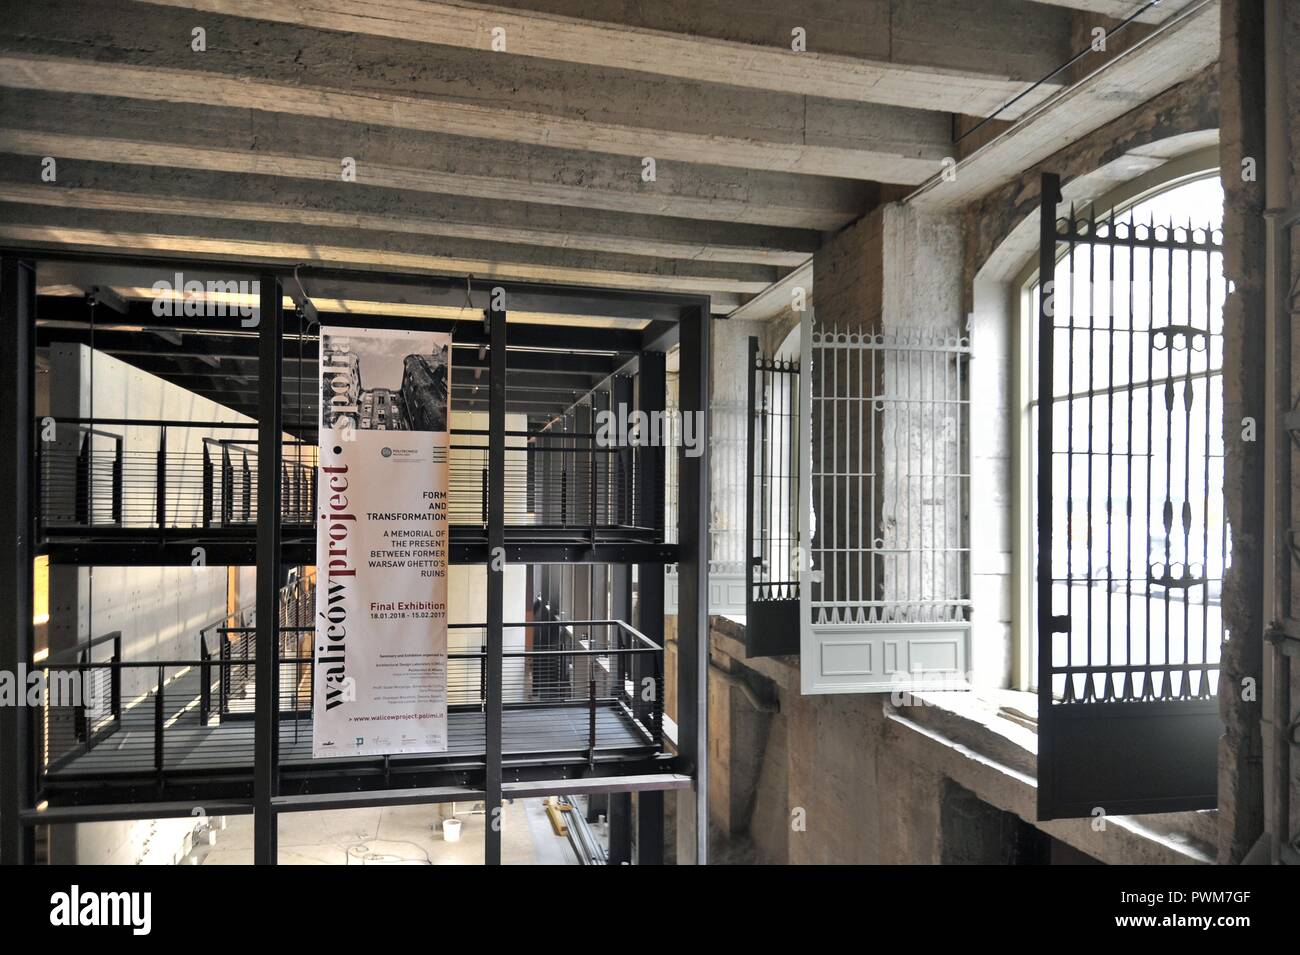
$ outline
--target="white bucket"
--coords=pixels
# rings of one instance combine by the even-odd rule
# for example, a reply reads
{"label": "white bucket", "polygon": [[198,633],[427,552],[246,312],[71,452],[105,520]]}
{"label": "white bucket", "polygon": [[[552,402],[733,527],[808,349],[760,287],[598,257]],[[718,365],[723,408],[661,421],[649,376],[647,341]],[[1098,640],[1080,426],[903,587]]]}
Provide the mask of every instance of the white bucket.
{"label": "white bucket", "polygon": [[449,818],[442,821],[442,826],[444,841],[449,842],[456,842],[460,839],[462,824],[460,820],[456,818]]}

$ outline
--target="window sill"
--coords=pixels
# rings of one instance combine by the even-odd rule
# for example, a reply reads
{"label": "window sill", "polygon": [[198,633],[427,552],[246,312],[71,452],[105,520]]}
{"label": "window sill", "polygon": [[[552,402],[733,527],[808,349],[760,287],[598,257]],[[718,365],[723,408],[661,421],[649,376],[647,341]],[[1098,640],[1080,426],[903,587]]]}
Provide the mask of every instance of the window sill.
{"label": "window sill", "polygon": [[[1107,864],[1211,864],[1216,861],[1217,811],[1207,811],[1108,817],[1103,831],[1094,830],[1095,819],[1036,821],[1037,695],[1015,690],[979,689],[970,691],[918,693],[896,697],[879,694],[885,715],[884,742],[898,746],[907,757],[954,780],[990,804],[1013,813],[1057,839]],[[780,685],[782,693],[800,693],[798,657],[748,658],[744,652],[744,619],[718,616],[711,618],[712,647]]]}
{"label": "window sill", "polygon": [[978,689],[968,692],[919,693],[897,705],[897,699],[884,701],[888,725],[897,729],[900,738],[912,735],[945,747],[965,764],[964,779],[954,778],[991,804],[1012,812],[1067,844],[1107,864],[1212,864],[1216,861],[1217,810],[1106,817],[1103,830],[1098,830],[1099,818],[1036,822],[1037,696],[1023,691]]}

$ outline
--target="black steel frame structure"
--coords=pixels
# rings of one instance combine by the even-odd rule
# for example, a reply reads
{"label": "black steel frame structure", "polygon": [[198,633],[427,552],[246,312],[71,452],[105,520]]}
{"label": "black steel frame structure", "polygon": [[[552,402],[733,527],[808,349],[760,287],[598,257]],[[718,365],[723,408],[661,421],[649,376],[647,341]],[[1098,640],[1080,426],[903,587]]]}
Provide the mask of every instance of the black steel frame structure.
{"label": "black steel frame structure", "polygon": [[[0,574],[12,591],[0,642],[0,665],[14,672],[33,655],[33,559],[41,552],[64,564],[187,564],[192,546],[201,539],[211,564],[257,566],[255,746],[251,780],[223,771],[171,783],[164,778],[85,782],[71,790],[39,794],[31,772],[33,737],[28,714],[22,707],[0,707],[0,863],[34,862],[34,828],[49,824],[187,816],[200,804],[207,814],[253,814],[255,862],[275,863],[277,818],[283,812],[473,800],[495,808],[503,800],[537,795],[612,794],[613,858],[627,860],[632,794],[636,796],[638,862],[663,859],[663,792],[678,791],[677,860],[686,863],[707,861],[707,679],[708,457],[663,450],[637,486],[642,505],[660,513],[658,536],[627,539],[507,526],[504,509],[508,366],[543,373],[566,362],[566,349],[590,348],[639,363],[638,390],[644,407],[664,402],[664,352],[680,346],[680,407],[708,419],[709,297],[378,272],[30,249],[0,251],[0,378],[5,456],[0,482],[0,533],[15,544],[5,549]],[[489,416],[486,525],[452,532],[450,560],[481,564],[487,568],[485,750],[481,758],[331,761],[331,766],[286,768],[279,756],[280,585],[285,568],[314,562],[314,530],[281,521],[282,471],[276,466],[256,470],[256,528],[119,528],[111,539],[90,533],[39,536],[34,401],[35,350],[76,305],[62,299],[37,301],[37,271],[65,274],[80,267],[110,268],[123,284],[151,286],[154,276],[182,270],[197,278],[254,275],[260,284],[260,313],[254,334],[227,343],[255,363],[258,458],[277,461],[293,415],[286,415],[286,321],[281,298],[306,282],[321,301],[350,299],[463,308],[472,319],[447,322],[381,315],[319,314],[320,323],[389,328],[455,328],[455,344],[476,346],[478,365],[487,373],[488,395],[469,399]],[[520,759],[502,753],[502,563],[612,564],[610,606],[617,619],[628,620],[635,601],[640,631],[663,645],[663,564],[679,566],[677,735],[669,747],[624,759],[600,760],[563,753]],[[507,309],[640,320],[641,327],[551,327],[507,322]],[[678,453],[681,505],[675,543],[664,542],[662,480],[664,453]],[[484,862],[500,863],[500,816],[490,811]],[[625,375],[611,380],[612,402],[631,397]],[[143,323],[202,327],[206,319],[177,317]],[[65,328],[58,338],[76,341],[79,330]],[[634,602],[632,567],[641,566]]]}

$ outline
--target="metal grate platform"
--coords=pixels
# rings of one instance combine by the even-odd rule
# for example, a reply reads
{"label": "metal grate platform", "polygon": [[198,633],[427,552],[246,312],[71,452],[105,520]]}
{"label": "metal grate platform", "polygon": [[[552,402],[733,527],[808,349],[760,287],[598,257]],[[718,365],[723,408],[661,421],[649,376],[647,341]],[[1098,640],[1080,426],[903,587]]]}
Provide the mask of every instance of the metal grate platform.
{"label": "metal grate platform", "polygon": [[[254,725],[252,720],[227,721],[211,726],[199,725],[196,713],[183,714],[165,735],[162,748],[162,773],[186,774],[252,770],[254,755]],[[47,771],[46,780],[56,781],[151,774],[157,771],[151,702],[124,712],[120,726],[89,749],[66,757]],[[588,708],[579,704],[507,710],[503,713],[503,753],[508,757],[587,753],[591,723]],[[596,752],[653,751],[657,748],[644,728],[619,703],[611,702],[596,705],[595,732]],[[483,712],[449,712],[448,719],[449,748],[447,752],[389,757],[392,761],[481,759],[485,752],[485,722]],[[357,762],[355,757],[336,760],[311,758],[312,720],[285,718],[280,725],[280,761],[282,766],[321,766]]]}

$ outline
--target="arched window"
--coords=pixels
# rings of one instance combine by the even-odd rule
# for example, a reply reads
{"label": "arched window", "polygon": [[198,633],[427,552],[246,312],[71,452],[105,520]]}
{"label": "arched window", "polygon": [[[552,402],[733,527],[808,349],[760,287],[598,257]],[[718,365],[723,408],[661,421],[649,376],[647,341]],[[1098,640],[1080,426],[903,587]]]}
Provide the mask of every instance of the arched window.
{"label": "arched window", "polygon": [[[1213,695],[1223,633],[1219,602],[1229,534],[1223,511],[1222,308],[1225,294],[1220,253],[1180,247],[1191,236],[1222,229],[1223,191],[1216,173],[1170,185],[1096,217],[1097,228],[1135,236],[1135,244],[1079,245],[1058,260],[1055,286],[1054,454],[1062,462],[1053,468],[1054,565],[1066,571],[1053,585],[1055,607],[1067,607],[1077,637],[1054,652],[1069,654],[1061,663],[1097,665],[1089,686],[1082,673],[1057,676],[1053,696]],[[1026,286],[1030,349],[1029,420],[1031,489],[1038,486],[1038,276]],[[1037,525],[1036,500],[1031,500],[1030,537]],[[1111,667],[1110,680],[1098,673]]]}
{"label": "arched window", "polygon": [[1057,207],[1054,222],[1055,271],[1040,299],[1039,276],[1027,284],[1029,383],[1030,549],[1037,570],[1030,600],[1039,707],[1039,818],[1090,815],[1103,803],[1106,813],[1200,808],[1214,804],[1217,739],[1221,731],[1215,699],[1224,634],[1220,598],[1229,545],[1223,500],[1224,433],[1222,382],[1223,352],[1222,189],[1216,176],[1190,178],[1104,208]]}

